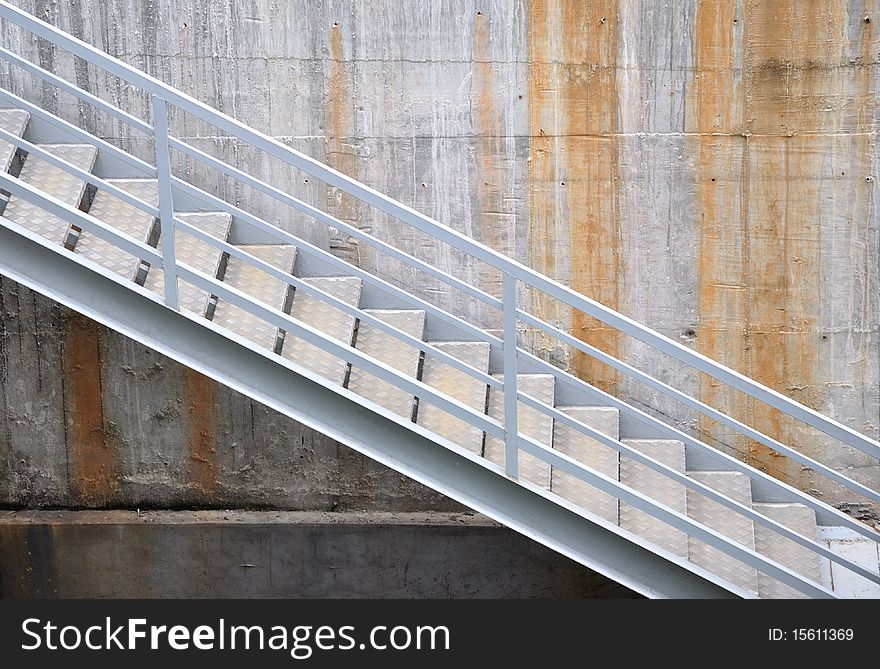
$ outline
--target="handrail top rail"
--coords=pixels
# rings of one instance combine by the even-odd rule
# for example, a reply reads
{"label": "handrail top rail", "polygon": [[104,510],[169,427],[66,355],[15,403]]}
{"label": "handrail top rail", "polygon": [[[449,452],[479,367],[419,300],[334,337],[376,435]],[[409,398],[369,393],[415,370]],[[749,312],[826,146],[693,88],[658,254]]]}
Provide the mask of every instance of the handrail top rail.
{"label": "handrail top rail", "polygon": [[700,371],[874,457],[880,458],[880,441],[875,440],[740,373],[578,292],[358,181],[229,116],[38,18],[4,0],[0,0],[0,18],[6,19],[160,98],[275,157],[442,241],[560,301],[615,328]]}

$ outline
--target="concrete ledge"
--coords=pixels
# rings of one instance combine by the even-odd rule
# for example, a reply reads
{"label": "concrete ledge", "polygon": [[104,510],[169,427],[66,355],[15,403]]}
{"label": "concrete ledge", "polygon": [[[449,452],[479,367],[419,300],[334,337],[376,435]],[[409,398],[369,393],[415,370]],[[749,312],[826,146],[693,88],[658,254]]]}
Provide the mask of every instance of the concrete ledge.
{"label": "concrete ledge", "polygon": [[189,511],[9,511],[0,513],[0,596],[25,598],[122,597],[137,598],[260,597],[269,598],[551,598],[634,597],[632,591],[478,514],[436,513]]}

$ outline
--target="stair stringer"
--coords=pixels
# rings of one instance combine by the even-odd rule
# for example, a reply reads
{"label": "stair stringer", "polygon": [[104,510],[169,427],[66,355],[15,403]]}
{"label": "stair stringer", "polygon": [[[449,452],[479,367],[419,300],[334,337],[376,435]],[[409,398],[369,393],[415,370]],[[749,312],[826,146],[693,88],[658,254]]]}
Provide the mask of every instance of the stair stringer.
{"label": "stair stringer", "polygon": [[53,250],[50,243],[7,221],[0,228],[0,274],[137,341],[441,493],[649,598],[722,598],[751,596],[685,560],[650,547],[638,538],[585,511],[573,509],[493,471],[476,456],[448,442],[442,444],[424,430],[346,390],[304,375],[302,368],[264,352],[243,338],[227,334],[210,321],[166,308],[156,296],[102,268],[91,266],[78,256]]}

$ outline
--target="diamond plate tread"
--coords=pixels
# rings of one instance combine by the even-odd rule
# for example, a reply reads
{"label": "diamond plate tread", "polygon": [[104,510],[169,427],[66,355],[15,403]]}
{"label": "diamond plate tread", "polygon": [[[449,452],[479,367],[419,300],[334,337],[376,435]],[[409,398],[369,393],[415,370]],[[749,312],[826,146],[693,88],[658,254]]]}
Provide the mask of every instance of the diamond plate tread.
{"label": "diamond plate tread", "polygon": [[[755,523],[755,547],[758,552],[791,569],[817,583],[822,583],[821,558],[810,550],[782,536],[759,523]],[[778,503],[772,504],[754,503],[753,508],[758,512],[768,517],[810,539],[817,539],[817,526],[815,512],[804,505],[792,503]],[[761,597],[791,599],[808,598],[808,596],[759,571],[758,576],[758,590]]]}
{"label": "diamond plate tread", "polygon": [[[569,456],[591,468],[615,480],[619,480],[619,452],[558,421],[554,421],[553,448]],[[551,477],[551,490],[562,497],[578,505],[615,524],[619,523],[618,510],[618,499],[586,483],[557,467],[553,467]],[[584,407],[557,407],[560,411],[585,424],[615,439],[619,439],[619,410],[611,407]]]}
{"label": "diamond plate tread", "polygon": [[[281,311],[285,308],[289,285],[240,258],[230,256],[227,261],[223,282],[251,296],[256,300]],[[214,322],[263,347],[275,350],[278,333],[278,328],[237,306],[220,299],[217,304],[213,318]],[[291,245],[243,245],[239,248],[287,273],[292,273],[296,255],[296,248]]]}
{"label": "diamond plate tread", "polygon": [[[29,113],[22,109],[0,109],[0,126],[4,130],[19,137],[23,136],[26,127],[29,119]],[[10,143],[0,139],[0,166],[4,172],[8,172],[17,149],[17,147]]]}
{"label": "diamond plate tread", "polygon": [[[120,231],[145,243],[149,242],[155,226],[155,220],[153,216],[105,191],[99,189],[96,193],[89,210],[89,214]],[[112,243],[84,230],[77,241],[74,251],[92,261],[120,275],[133,280],[136,276],[140,260]],[[150,204],[158,207],[158,188],[157,181],[152,179],[117,179],[108,182]]]}
{"label": "diamond plate tread", "polygon": [[[358,350],[413,378],[417,377],[421,351],[368,323],[359,322],[355,346]],[[405,418],[411,418],[414,400],[412,395],[390,383],[354,365],[349,376],[348,388],[356,393]],[[426,316],[425,312],[420,310],[366,310],[366,312],[388,323],[404,333],[419,339],[423,338]]]}
{"label": "diamond plate tread", "polygon": [[[651,469],[621,454],[620,461],[620,482],[683,514],[687,511],[686,487]],[[687,557],[688,538],[685,533],[626,503],[620,502],[620,526],[682,557]],[[655,439],[626,439],[622,443],[682,473],[685,471],[685,453],[684,444],[678,440]]]}
{"label": "diamond plate tread", "polygon": [[[485,411],[487,385],[464,372],[448,365],[429,353],[426,353],[422,374],[422,382],[443,394],[451,397],[481,413]],[[479,455],[482,451],[483,432],[478,428],[453,416],[425,400],[420,400],[418,410],[417,423],[445,438]],[[434,347],[485,373],[488,373],[490,346],[486,342],[431,342]]]}
{"label": "diamond plate tread", "polygon": [[[549,447],[552,447],[553,427],[552,417],[518,401],[517,410],[517,428],[519,432]],[[552,375],[542,374],[521,374],[517,376],[517,390],[549,406],[554,406],[555,380]],[[518,455],[519,477],[540,486],[550,490],[550,464],[531,454],[520,451]],[[502,467],[505,467],[505,440],[487,435],[485,441],[484,456],[492,462]],[[489,388],[488,416],[504,422],[504,392],[495,388]],[[494,374],[494,379],[503,380],[503,374]]]}
{"label": "diamond plate tread", "polygon": [[[175,251],[177,262],[183,263],[212,277],[217,277],[222,255],[221,250],[180,230],[175,230]],[[224,212],[191,212],[189,213],[176,213],[177,218],[215,237],[225,241],[228,236],[232,220],[230,215]],[[209,296],[207,292],[183,280],[178,280],[180,307],[205,317]],[[144,286],[152,291],[164,296],[164,273],[153,268],[148,273]]]}
{"label": "diamond plate tread", "polygon": [[[19,176],[20,180],[73,207],[79,206],[86,185],[83,181],[63,170],[35,156],[28,156]],[[10,199],[3,216],[56,243],[63,244],[67,236],[68,222],[48,213],[39,207],[13,195]],[[97,149],[90,145],[62,144],[43,144],[41,148],[83,170],[91,171],[97,155]]]}
{"label": "diamond plate tread", "polygon": [[[687,514],[693,519],[751,549],[755,549],[753,521],[693,490],[687,489]],[[725,579],[741,587],[757,592],[757,570],[693,537],[688,537],[688,556],[690,561],[702,566]],[[687,473],[692,478],[742,504],[752,506],[750,478],[742,472],[696,471]]]}
{"label": "diamond plate tread", "polygon": [[[352,345],[354,331],[355,318],[303,291],[295,291],[291,311],[293,317],[347,345]],[[340,385],[344,382],[347,369],[347,362],[287,332],[282,350],[282,356]],[[362,283],[360,279],[353,277],[319,277],[304,280],[315,287],[353,306],[359,305]]]}

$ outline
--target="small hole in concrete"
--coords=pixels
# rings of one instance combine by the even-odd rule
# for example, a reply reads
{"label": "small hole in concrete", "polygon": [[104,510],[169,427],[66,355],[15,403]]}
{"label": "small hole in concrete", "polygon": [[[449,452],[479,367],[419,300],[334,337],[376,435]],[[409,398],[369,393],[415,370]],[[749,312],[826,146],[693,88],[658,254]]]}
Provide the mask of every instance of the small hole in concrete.
{"label": "small hole in concrete", "polygon": [[605,17],[603,17],[600,21],[600,23],[605,24],[607,22],[607,18]]}
{"label": "small hole in concrete", "polygon": [[684,333],[686,337],[692,338],[696,337],[696,333],[695,329],[691,328],[687,328]]}
{"label": "small hole in concrete", "polygon": [[187,28],[188,27],[187,23],[184,22],[182,25],[183,28]]}
{"label": "small hole in concrete", "polygon": [[333,27],[338,27],[338,21],[334,21],[333,23]]}
{"label": "small hole in concrete", "polygon": [[477,15],[480,16],[482,15],[482,11],[477,11]]}
{"label": "small hole in concrete", "polygon": [[864,17],[864,22],[867,24],[869,24],[871,21],[870,17],[866,17],[868,16]]}
{"label": "small hole in concrete", "polygon": [[822,335],[822,340],[826,340],[828,339],[827,335]]}
{"label": "small hole in concrete", "polygon": [[565,182],[563,180],[561,183],[562,186],[565,186]]}
{"label": "small hole in concrete", "polygon": [[518,95],[518,99],[523,99],[523,95],[519,94],[521,95]]}
{"label": "small hole in concrete", "polygon": [[308,179],[304,179],[304,183],[307,183],[305,184],[309,183],[309,180]]}
{"label": "small hole in concrete", "polygon": [[716,182],[716,178],[711,178],[712,183],[713,182]]}
{"label": "small hole in concrete", "polygon": [[423,183],[420,184],[422,188],[426,188],[427,186],[427,184],[423,182]]}

